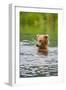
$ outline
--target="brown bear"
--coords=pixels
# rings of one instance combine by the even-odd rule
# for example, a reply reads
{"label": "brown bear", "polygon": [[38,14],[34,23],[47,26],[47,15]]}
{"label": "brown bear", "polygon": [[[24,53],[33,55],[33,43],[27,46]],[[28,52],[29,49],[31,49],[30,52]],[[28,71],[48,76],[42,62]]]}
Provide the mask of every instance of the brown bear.
{"label": "brown bear", "polygon": [[38,47],[38,52],[40,52],[44,54],[45,55],[49,54],[48,53],[48,35],[47,34],[45,35],[37,35],[37,42],[36,46]]}

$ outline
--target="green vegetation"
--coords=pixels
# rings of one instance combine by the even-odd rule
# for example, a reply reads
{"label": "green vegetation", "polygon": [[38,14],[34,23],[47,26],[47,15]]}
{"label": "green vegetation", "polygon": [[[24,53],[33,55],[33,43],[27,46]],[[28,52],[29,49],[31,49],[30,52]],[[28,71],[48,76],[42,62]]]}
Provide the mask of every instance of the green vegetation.
{"label": "green vegetation", "polygon": [[58,42],[58,14],[54,13],[43,13],[29,12],[20,12],[20,41],[25,40],[35,40],[37,34],[48,34],[50,43],[50,46],[57,46]]}

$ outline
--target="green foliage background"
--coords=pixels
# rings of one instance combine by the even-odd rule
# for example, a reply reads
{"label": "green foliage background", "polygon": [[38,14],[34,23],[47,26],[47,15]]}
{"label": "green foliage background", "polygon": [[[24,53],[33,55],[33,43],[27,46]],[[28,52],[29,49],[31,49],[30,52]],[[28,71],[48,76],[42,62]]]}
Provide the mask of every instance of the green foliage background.
{"label": "green foliage background", "polygon": [[20,12],[20,41],[25,40],[31,40],[29,41],[35,40],[37,34],[48,34],[50,43],[50,46],[57,46],[58,42],[58,14],[56,13],[43,13],[29,12]]}

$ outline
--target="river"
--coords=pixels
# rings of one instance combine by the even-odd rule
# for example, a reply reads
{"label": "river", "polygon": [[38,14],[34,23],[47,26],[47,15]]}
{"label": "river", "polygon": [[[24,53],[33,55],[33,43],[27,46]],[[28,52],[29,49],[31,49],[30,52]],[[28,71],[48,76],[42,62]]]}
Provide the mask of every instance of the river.
{"label": "river", "polygon": [[35,44],[31,44],[28,40],[22,40],[24,41],[20,42],[20,55],[19,59],[20,57],[19,62],[20,63],[19,67],[20,71],[19,69],[20,73],[20,78],[25,77],[43,77],[54,76],[58,76],[58,48],[56,47],[48,47],[48,55],[46,56],[42,54],[37,52],[37,48]]}

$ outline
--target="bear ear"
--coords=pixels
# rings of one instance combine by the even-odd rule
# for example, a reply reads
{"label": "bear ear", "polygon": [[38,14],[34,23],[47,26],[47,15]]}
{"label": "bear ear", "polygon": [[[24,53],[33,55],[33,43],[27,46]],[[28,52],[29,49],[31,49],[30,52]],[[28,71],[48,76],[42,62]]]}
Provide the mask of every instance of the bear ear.
{"label": "bear ear", "polygon": [[36,35],[36,41],[37,39],[39,36],[40,35]]}
{"label": "bear ear", "polygon": [[48,34],[44,35],[48,37]]}
{"label": "bear ear", "polygon": [[48,35],[46,35],[43,37],[47,39],[48,37]]}
{"label": "bear ear", "polygon": [[39,35],[36,36],[39,37]]}

